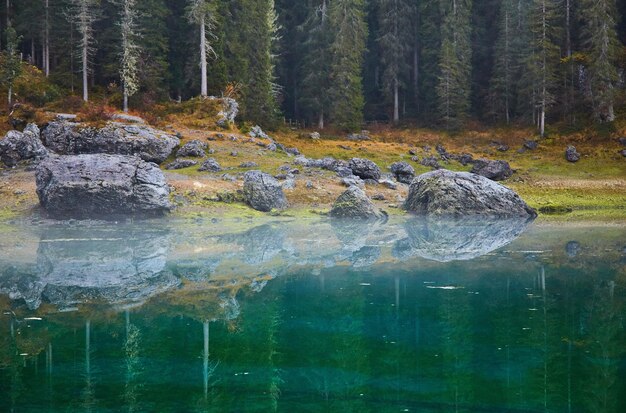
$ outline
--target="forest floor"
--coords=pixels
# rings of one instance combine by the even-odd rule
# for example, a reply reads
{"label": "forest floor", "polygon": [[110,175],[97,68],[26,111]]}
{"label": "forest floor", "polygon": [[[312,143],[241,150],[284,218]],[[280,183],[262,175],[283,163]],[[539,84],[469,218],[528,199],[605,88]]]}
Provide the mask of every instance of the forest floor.
{"label": "forest floor", "polygon": [[[290,148],[295,147],[308,158],[333,157],[346,160],[355,157],[372,159],[385,173],[392,162],[407,161],[419,174],[432,170],[410,159],[416,155],[420,160],[427,156],[437,156],[436,145],[442,144],[449,154],[469,153],[475,158],[501,159],[508,161],[515,172],[513,176],[502,183],[518,192],[530,205],[540,210],[541,218],[551,221],[597,220],[626,223],[626,158],[620,153],[623,148],[614,136],[601,139],[578,134],[539,140],[538,149],[518,151],[533,134],[527,130],[490,129],[463,133],[453,136],[425,129],[376,127],[370,129],[370,140],[356,141],[348,140],[345,134],[323,134],[319,140],[309,138],[312,131],[284,129],[270,134],[276,141]],[[267,215],[251,209],[240,201],[241,180],[223,179],[224,173],[234,176],[250,169],[239,166],[244,162],[255,162],[259,169],[274,175],[281,173],[279,167],[289,164],[301,171],[295,178],[295,189],[284,190],[291,208],[277,214],[283,216],[322,216],[345,189],[334,172],[299,167],[293,164],[294,157],[280,151],[271,152],[238,131],[219,131],[196,122],[187,122],[183,119],[171,118],[159,126],[182,135],[182,143],[194,139],[207,142],[214,153],[208,156],[215,158],[225,170],[219,173],[198,172],[196,166],[175,171],[164,171],[174,191],[173,199],[177,207],[173,215],[185,217],[206,216],[237,217],[257,217]],[[35,191],[34,172],[19,168],[11,170],[0,170],[0,221],[38,212],[38,201]],[[396,191],[377,184],[365,187],[368,195],[382,194],[385,200],[375,202],[390,214],[402,214],[401,205],[407,194],[407,187],[400,184]],[[568,163],[564,155],[567,145],[575,145],[582,158],[578,163]],[[444,168],[458,171],[472,169],[452,160],[448,162],[439,161]],[[498,151],[498,145],[508,145],[508,151]]]}

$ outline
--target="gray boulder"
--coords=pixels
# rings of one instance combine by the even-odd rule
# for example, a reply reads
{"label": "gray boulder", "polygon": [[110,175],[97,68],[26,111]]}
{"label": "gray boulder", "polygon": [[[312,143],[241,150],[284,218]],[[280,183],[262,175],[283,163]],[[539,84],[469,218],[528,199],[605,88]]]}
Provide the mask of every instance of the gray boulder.
{"label": "gray boulder", "polygon": [[484,216],[507,217],[537,217],[536,211],[530,207],[513,191],[497,183],[482,176],[465,172],[455,172],[444,170],[438,170],[418,176],[409,187],[409,193],[404,206],[407,211],[421,215],[444,216]]}
{"label": "gray boulder", "polygon": [[218,114],[217,125],[225,128],[234,123],[235,119],[238,114],[239,108],[238,102],[234,99],[230,98],[222,98],[222,109]]}
{"label": "gray boulder", "polygon": [[362,179],[366,179],[379,180],[381,176],[381,171],[379,167],[373,162],[367,159],[357,158],[352,158],[349,162],[349,167],[352,171],[352,173]]}
{"label": "gray boulder", "polygon": [[534,140],[526,140],[523,145],[524,148],[530,150],[536,150],[538,147],[538,142]]}
{"label": "gray boulder", "polygon": [[205,152],[208,148],[208,144],[205,143],[198,140],[192,140],[183,145],[178,151],[177,154],[178,157],[203,157],[207,154]]}
{"label": "gray boulder", "polygon": [[282,189],[281,185],[275,178],[268,174],[256,170],[254,171],[249,171],[244,174],[244,186],[243,191],[245,200],[253,209],[264,212],[268,212],[274,209],[283,209],[287,207],[287,201]]}
{"label": "gray boulder", "polygon": [[48,151],[43,145],[40,139],[40,133],[38,127],[34,124],[29,124],[23,132],[15,131],[9,131],[5,137],[0,142],[0,160],[7,166],[12,167],[16,165],[21,161],[28,160],[39,160],[48,157]]}
{"label": "gray boulder", "polygon": [[579,161],[581,156],[574,146],[570,145],[571,146],[568,146],[565,152],[565,157],[568,162],[574,163]]}
{"label": "gray boulder", "polygon": [[114,122],[108,124],[102,128],[88,127],[82,124],[62,121],[53,121],[42,132],[41,137],[44,144],[47,148],[60,155],[101,154],[135,155],[148,162],[163,163],[181,142],[177,137],[142,124],[135,124],[131,125]]}
{"label": "gray boulder", "polygon": [[165,168],[168,170],[176,170],[186,168],[197,165],[197,161],[186,159],[176,159],[176,160],[167,164]]}
{"label": "gray boulder", "polygon": [[472,173],[483,176],[489,179],[496,181],[504,180],[512,176],[513,172],[508,162],[500,160],[491,160],[482,159],[474,161],[474,165],[471,171]]}
{"label": "gray boulder", "polygon": [[155,216],[162,215],[171,209],[169,198],[170,191],[163,174],[156,164],[143,161],[137,157],[118,155],[94,154],[90,155],[62,156],[49,157],[38,165],[36,172],[37,193],[41,204],[51,216],[62,218],[83,218],[130,215],[144,215]]}
{"label": "gray boulder", "polygon": [[411,165],[406,162],[396,162],[391,165],[390,169],[392,173],[398,182],[404,183],[409,185],[415,177],[415,170]]}
{"label": "gray boulder", "polygon": [[222,169],[219,163],[213,158],[210,158],[204,161],[199,169],[199,171],[208,172],[220,172]]}
{"label": "gray boulder", "polygon": [[425,157],[419,162],[421,165],[435,169],[440,169],[441,167],[437,160],[434,156],[428,156],[430,157]]}
{"label": "gray boulder", "polygon": [[382,218],[386,215],[376,207],[367,196],[363,190],[356,186],[350,186],[346,191],[337,198],[330,212],[330,216],[336,218],[358,218],[363,219]]}

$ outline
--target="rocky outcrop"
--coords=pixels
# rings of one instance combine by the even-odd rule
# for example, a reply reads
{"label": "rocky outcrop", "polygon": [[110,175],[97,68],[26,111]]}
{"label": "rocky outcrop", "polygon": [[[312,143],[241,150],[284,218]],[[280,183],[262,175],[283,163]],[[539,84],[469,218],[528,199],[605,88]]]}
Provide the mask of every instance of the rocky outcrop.
{"label": "rocky outcrop", "polygon": [[568,146],[565,152],[565,159],[569,162],[574,163],[579,161],[581,157],[580,153],[578,152],[574,146],[570,145],[571,146]]}
{"label": "rocky outcrop", "polygon": [[330,212],[330,216],[334,218],[348,218],[373,219],[382,218],[386,216],[372,203],[363,190],[356,186],[351,186],[342,194],[341,194],[335,202]]}
{"label": "rocky outcrop", "polygon": [[222,98],[222,108],[218,114],[218,118],[216,124],[221,127],[226,128],[230,125],[234,123],[236,116],[238,115],[239,107],[238,103],[235,99],[226,97],[227,98]]}
{"label": "rocky outcrop", "polygon": [[46,158],[49,154],[48,150],[44,147],[40,139],[40,132],[38,128],[35,124],[29,124],[23,132],[15,131],[9,131],[5,137],[0,142],[0,160],[7,166],[11,167],[16,166],[19,162],[27,160],[40,160]]}
{"label": "rocky outcrop", "polygon": [[206,153],[205,152],[208,148],[208,144],[204,142],[197,140],[192,140],[183,145],[177,152],[177,157],[205,157]]}
{"label": "rocky outcrop", "polygon": [[137,157],[118,155],[94,154],[90,155],[62,156],[50,157],[38,165],[36,172],[37,193],[42,207],[54,218],[84,218],[133,215],[146,215],[151,216],[162,215],[171,209],[169,198],[170,191],[163,174],[156,164],[143,161]]}
{"label": "rocky outcrop", "polygon": [[528,218],[537,216],[535,210],[530,207],[513,191],[491,180],[475,174],[463,172],[453,172],[445,170],[438,170],[418,176],[409,187],[409,192],[405,205],[405,210],[421,215],[444,216],[471,216],[524,217]]}
{"label": "rocky outcrop", "polygon": [[136,155],[148,162],[163,163],[180,143],[178,138],[174,136],[142,124],[127,124],[112,122],[102,128],[88,127],[82,124],[63,121],[53,121],[42,132],[41,137],[45,146],[59,155],[100,154]]}
{"label": "rocky outcrop", "polygon": [[244,186],[243,190],[245,202],[257,211],[268,212],[274,209],[283,209],[287,207],[287,201],[280,182],[270,175],[257,170],[244,173]]}
{"label": "rocky outcrop", "polygon": [[404,183],[409,185],[415,177],[415,170],[411,165],[406,162],[397,162],[390,165],[390,170],[398,182]]}
{"label": "rocky outcrop", "polygon": [[474,165],[471,171],[472,173],[483,176],[487,178],[495,181],[499,181],[507,179],[512,176],[513,172],[508,162],[500,160],[491,160],[482,159],[474,161]]}
{"label": "rocky outcrop", "polygon": [[362,179],[366,179],[379,180],[381,176],[381,171],[379,167],[373,162],[367,159],[357,158],[352,158],[349,162],[348,166],[352,171],[352,173]]}

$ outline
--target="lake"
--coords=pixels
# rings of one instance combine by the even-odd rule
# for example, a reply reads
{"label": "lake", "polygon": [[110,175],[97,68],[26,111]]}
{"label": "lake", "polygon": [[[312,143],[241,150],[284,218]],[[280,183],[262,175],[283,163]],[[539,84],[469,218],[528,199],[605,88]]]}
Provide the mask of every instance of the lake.
{"label": "lake", "polygon": [[626,226],[612,225],[476,220],[446,221],[397,218],[374,224],[320,220],[171,220],[124,223],[31,221],[0,224],[0,412],[270,412],[626,412]]}

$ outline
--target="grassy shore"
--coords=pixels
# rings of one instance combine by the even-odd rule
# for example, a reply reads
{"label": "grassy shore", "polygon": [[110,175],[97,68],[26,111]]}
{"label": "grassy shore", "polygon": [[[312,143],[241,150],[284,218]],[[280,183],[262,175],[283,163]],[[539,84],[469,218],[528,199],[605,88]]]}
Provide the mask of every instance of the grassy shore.
{"label": "grassy shore", "polygon": [[[385,172],[393,162],[405,161],[411,164],[418,174],[432,170],[412,160],[413,155],[421,159],[427,156],[437,156],[436,145],[441,143],[449,153],[469,153],[475,158],[501,159],[509,162],[516,173],[503,184],[515,190],[532,206],[539,209],[543,220],[558,221],[593,220],[626,222],[626,158],[619,153],[622,148],[616,138],[620,130],[604,138],[581,132],[568,135],[555,135],[539,140],[538,149],[518,151],[527,139],[534,139],[530,129],[498,129],[478,130],[452,135],[425,129],[372,127],[370,131],[371,140],[351,141],[341,132],[323,133],[320,140],[310,139],[310,131],[285,129],[269,135],[287,147],[295,147],[308,158],[334,157],[340,159],[359,157],[371,159]],[[234,176],[249,169],[239,167],[244,162],[255,162],[260,170],[277,175],[281,166],[293,163],[294,158],[280,151],[272,152],[261,146],[262,140],[251,139],[239,130],[223,131],[211,126],[211,122],[177,116],[171,116],[160,121],[157,126],[181,134],[183,143],[193,139],[206,140],[214,153],[208,156],[215,158],[225,170],[220,173],[199,172],[197,166],[175,171],[166,171],[167,178],[174,189],[172,198],[177,207],[174,216],[260,217],[264,215],[244,205],[240,200],[241,180],[223,180],[224,173]],[[318,216],[325,213],[344,189],[333,172],[299,168],[301,173],[297,175],[295,188],[285,191],[291,207],[279,214],[285,216]],[[0,172],[0,221],[36,213],[38,202],[36,197],[33,172],[19,168]],[[367,186],[368,195],[383,194],[385,201],[375,201],[391,215],[402,214],[401,205],[407,194],[406,187],[393,190],[380,186]],[[577,164],[566,162],[564,155],[565,148],[572,143],[583,156]],[[444,168],[458,171],[471,169],[455,161],[440,162]],[[498,145],[508,145],[508,151],[497,150]]]}

